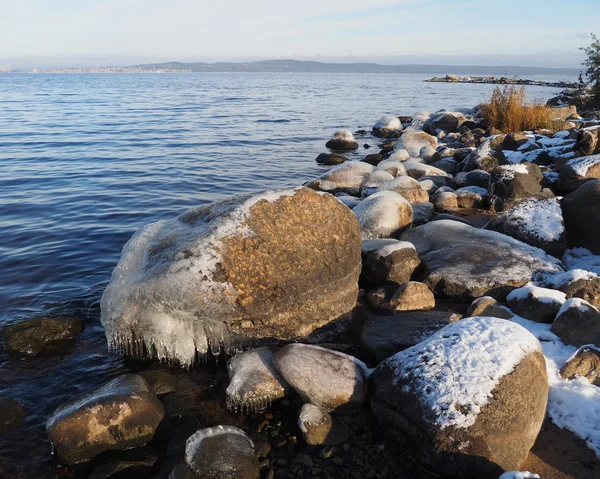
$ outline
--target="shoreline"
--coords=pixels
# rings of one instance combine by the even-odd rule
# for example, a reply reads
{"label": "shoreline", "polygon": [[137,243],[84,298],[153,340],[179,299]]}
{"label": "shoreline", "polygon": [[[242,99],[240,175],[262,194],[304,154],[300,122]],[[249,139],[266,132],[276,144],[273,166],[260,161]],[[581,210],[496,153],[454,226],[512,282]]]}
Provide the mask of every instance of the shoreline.
{"label": "shoreline", "polygon": [[547,82],[535,80],[523,79],[515,77],[511,78],[505,77],[473,77],[469,76],[465,77],[459,77],[455,75],[449,74],[444,77],[432,77],[425,80],[425,82],[436,83],[452,83],[475,84],[517,85],[524,86],[538,86],[558,88],[569,89],[577,89],[580,85],[576,82],[563,81],[551,82]]}

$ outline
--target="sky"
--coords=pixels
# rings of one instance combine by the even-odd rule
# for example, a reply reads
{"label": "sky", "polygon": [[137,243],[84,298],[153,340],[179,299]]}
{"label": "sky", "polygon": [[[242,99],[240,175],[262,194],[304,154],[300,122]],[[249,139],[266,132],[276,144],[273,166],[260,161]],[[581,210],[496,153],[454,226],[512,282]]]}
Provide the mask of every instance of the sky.
{"label": "sky", "polygon": [[412,63],[437,64],[545,66],[579,68],[583,56],[577,49],[590,43],[590,33],[600,34],[600,9],[596,0],[250,0],[0,0],[0,65],[16,65],[29,62],[60,65],[122,65],[155,61],[232,61],[286,58],[332,61],[371,61],[390,64]]}

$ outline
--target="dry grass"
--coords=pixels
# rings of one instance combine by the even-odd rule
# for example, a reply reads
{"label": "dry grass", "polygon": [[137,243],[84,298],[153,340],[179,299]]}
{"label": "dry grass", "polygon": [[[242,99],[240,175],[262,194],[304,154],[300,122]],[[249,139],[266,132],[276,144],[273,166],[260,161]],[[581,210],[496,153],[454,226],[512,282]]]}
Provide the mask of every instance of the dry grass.
{"label": "dry grass", "polygon": [[548,129],[554,129],[557,125],[553,125],[551,109],[544,105],[536,102],[529,104],[526,103],[526,97],[524,87],[519,88],[514,86],[507,86],[503,89],[496,87],[489,102],[480,106],[484,118],[489,125],[505,133],[534,130],[545,128]]}

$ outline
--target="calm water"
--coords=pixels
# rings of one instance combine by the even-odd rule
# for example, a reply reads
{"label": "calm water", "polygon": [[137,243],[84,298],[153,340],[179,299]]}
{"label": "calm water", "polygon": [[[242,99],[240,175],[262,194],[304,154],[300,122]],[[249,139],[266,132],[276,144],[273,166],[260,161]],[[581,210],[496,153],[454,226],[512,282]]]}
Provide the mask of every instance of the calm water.
{"label": "calm water", "polygon": [[[471,107],[488,98],[494,86],[423,83],[422,75],[238,74],[175,74],[171,75],[0,75],[0,325],[40,314],[73,314],[83,318],[86,326],[69,355],[31,360],[9,360],[5,353],[0,353],[0,395],[9,395],[21,401],[31,414],[24,428],[0,445],[0,476],[13,473],[19,477],[54,477],[46,462],[50,453],[42,424],[55,407],[72,396],[122,372],[122,359],[107,354],[97,304],[124,243],[138,227],[151,221],[172,217],[188,208],[238,193],[300,184],[322,171],[313,160],[324,148],[325,139],[337,128],[368,129],[385,113],[412,114],[421,109],[432,110]],[[527,92],[534,98],[550,98],[559,90],[532,86]],[[14,461],[26,445],[28,461]],[[359,159],[367,151],[361,148],[355,155]],[[41,461],[40,469],[30,469]],[[360,141],[374,143],[370,137]]]}

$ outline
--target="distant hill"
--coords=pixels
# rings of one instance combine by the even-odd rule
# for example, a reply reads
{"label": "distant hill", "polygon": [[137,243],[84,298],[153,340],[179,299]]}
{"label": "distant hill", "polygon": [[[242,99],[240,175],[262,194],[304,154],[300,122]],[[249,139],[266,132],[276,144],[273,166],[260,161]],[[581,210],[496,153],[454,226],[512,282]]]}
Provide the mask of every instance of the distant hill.
{"label": "distant hill", "polygon": [[386,65],[371,63],[325,63],[314,61],[282,60],[264,60],[266,61],[246,62],[241,63],[229,62],[205,63],[201,62],[189,63],[173,62],[138,65],[126,68],[148,71],[166,71],[217,72],[285,72],[308,73],[411,73],[430,74],[451,73],[456,74],[520,76],[529,75],[578,75],[578,69],[529,67],[521,66],[463,66],[441,65],[419,65],[415,64],[399,65]]}

